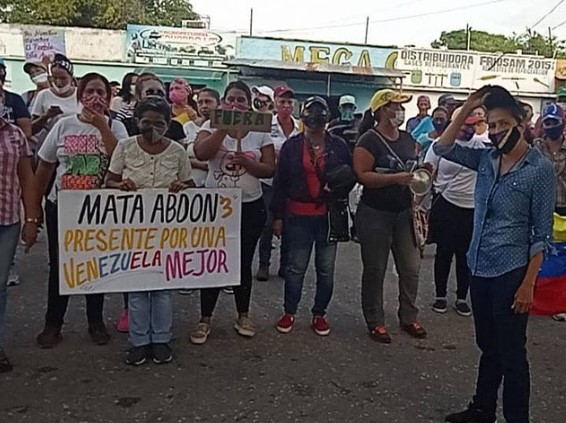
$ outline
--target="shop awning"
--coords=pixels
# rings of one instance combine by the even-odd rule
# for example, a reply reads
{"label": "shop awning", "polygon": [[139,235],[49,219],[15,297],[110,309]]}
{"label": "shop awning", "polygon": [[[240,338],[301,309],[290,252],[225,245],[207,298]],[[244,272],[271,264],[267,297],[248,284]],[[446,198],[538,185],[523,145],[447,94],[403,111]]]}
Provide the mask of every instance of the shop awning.
{"label": "shop awning", "polygon": [[361,67],[349,65],[337,65],[321,63],[304,63],[268,60],[259,60],[235,59],[225,62],[225,64],[232,67],[245,68],[259,68],[286,71],[308,72],[326,74],[337,74],[389,78],[403,78],[407,75],[400,70],[370,67]]}

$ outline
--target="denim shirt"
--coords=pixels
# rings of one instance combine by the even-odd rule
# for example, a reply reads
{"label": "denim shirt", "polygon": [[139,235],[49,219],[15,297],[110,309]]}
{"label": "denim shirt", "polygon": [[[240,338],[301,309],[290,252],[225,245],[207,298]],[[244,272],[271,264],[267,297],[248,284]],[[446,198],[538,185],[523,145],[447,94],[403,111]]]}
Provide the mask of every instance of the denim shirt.
{"label": "denim shirt", "polygon": [[496,149],[474,149],[455,144],[451,146],[433,146],[435,153],[446,159],[462,165],[478,172],[475,194],[475,208],[473,237],[468,253],[468,264],[473,276],[492,278],[499,276],[521,267],[526,266],[532,257],[541,251],[545,252],[552,239],[555,179],[551,163],[543,155],[539,149],[531,148],[522,162],[505,175],[499,176],[500,154]]}

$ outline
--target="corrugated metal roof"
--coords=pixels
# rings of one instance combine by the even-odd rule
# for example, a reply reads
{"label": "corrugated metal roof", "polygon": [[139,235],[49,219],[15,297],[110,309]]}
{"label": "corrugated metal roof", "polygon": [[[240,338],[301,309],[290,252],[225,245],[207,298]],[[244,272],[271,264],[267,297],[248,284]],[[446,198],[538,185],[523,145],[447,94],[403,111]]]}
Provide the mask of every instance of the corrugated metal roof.
{"label": "corrugated metal roof", "polygon": [[268,60],[259,60],[236,59],[224,62],[227,66],[242,67],[264,68],[293,71],[312,72],[334,74],[367,75],[368,76],[396,78],[403,78],[407,75],[402,71],[391,69],[369,67],[361,67],[349,65],[340,65],[313,63],[304,63]]}

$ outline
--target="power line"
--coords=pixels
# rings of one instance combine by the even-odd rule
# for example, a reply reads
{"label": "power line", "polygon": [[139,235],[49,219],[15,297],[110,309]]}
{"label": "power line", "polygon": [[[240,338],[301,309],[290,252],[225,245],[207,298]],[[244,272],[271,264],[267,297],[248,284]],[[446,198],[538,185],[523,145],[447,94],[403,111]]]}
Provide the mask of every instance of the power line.
{"label": "power line", "polygon": [[542,17],[533,25],[532,24],[531,29],[533,29],[537,26],[549,16],[559,7],[563,4],[565,0],[560,0],[553,8]]}
{"label": "power line", "polygon": [[[487,5],[509,1],[510,0],[492,0],[481,3],[478,3],[464,6],[422,13],[397,17],[374,20],[370,21],[370,23],[379,23],[397,21],[406,20],[435,15],[451,13],[451,12],[469,9]],[[339,25],[328,25],[316,27],[300,28],[286,29],[262,31],[262,33],[279,33],[303,31],[311,30],[340,28],[351,27],[361,25],[365,25],[365,22],[360,22],[356,23]]]}
{"label": "power line", "polygon": [[562,22],[552,28],[552,30],[555,30],[565,25],[566,25],[566,20]]}

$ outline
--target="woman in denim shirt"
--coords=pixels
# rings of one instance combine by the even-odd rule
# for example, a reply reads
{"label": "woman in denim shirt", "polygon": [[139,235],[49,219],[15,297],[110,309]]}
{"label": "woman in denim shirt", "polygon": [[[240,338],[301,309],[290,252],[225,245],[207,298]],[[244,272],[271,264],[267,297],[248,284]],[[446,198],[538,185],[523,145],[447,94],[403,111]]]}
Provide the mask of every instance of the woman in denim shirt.
{"label": "woman in denim shirt", "polygon": [[307,270],[314,244],[317,281],[316,294],[312,311],[313,316],[312,327],[316,334],[323,336],[330,334],[330,326],[325,317],[327,307],[331,299],[333,288],[334,268],[336,256],[336,243],[328,241],[329,227],[328,211],[324,199],[325,181],[320,180],[329,172],[343,165],[352,166],[352,159],[349,148],[343,139],[331,135],[324,129],[329,120],[330,112],[326,101],[320,97],[313,97],[306,100],[301,117],[305,127],[305,132],[295,136],[286,141],[281,150],[274,182],[274,191],[271,206],[274,217],[273,227],[275,235],[280,237],[284,226],[288,244],[289,257],[287,270],[285,274],[285,294],[284,309],[285,313],[277,323],[277,330],[282,333],[289,333],[293,327],[302,292],[304,277]]}
{"label": "woman in denim shirt", "polygon": [[[529,311],[532,305],[536,278],[552,233],[554,201],[554,180],[552,166],[539,150],[530,147],[526,140],[522,108],[506,89],[496,86],[488,86],[471,95],[463,107],[463,111],[451,124],[434,147],[436,153],[448,160],[455,162],[478,172],[475,194],[475,211],[473,237],[468,254],[468,263],[471,273],[470,289],[476,330],[476,341],[482,353],[475,395],[467,410],[446,417],[446,421],[453,423],[495,423],[498,389],[503,381],[503,412],[507,423],[529,423],[530,376],[526,347],[526,335]],[[454,144],[466,116],[483,103],[488,112],[489,135],[495,149],[473,149]]]}

